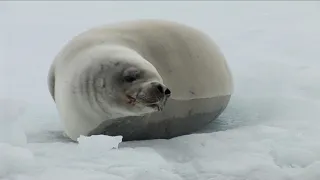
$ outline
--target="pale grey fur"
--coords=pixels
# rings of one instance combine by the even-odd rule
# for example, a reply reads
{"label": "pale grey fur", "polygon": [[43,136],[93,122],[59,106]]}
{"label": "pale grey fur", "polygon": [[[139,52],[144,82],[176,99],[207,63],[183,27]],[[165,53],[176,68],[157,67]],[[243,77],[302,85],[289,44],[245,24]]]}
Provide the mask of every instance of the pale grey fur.
{"label": "pale grey fur", "polygon": [[[150,123],[168,124],[164,126],[172,126],[171,134],[179,135],[194,131],[194,127],[200,127],[216,118],[225,108],[233,91],[233,80],[225,58],[218,47],[208,35],[194,28],[178,23],[160,20],[139,20],[110,24],[90,29],[73,38],[56,57],[49,71],[48,80],[49,90],[56,103],[67,134],[74,140],[81,135],[88,135],[98,128],[108,129],[104,124],[112,125],[115,121],[119,123],[128,121],[116,121],[122,118],[137,117],[145,117],[143,121],[146,125]],[[170,89],[172,93],[164,110],[160,112],[139,103],[135,106],[128,106],[124,103],[126,99],[121,92],[125,87],[119,86],[113,76],[131,65],[140,69],[148,74],[137,84],[125,88],[130,88],[131,93],[137,93],[137,89],[143,87],[146,95],[150,91],[150,82],[156,82]],[[144,139],[162,137],[173,137],[166,134],[148,131],[148,126],[140,125],[141,129],[135,134],[128,135],[123,129],[113,129],[108,131],[122,132],[126,139]],[[209,114],[215,116],[211,119],[207,116],[200,122],[188,120],[188,127],[183,125],[183,118],[195,117],[202,114]],[[139,136],[139,132],[148,132],[147,135]],[[203,107],[209,103],[213,107]],[[172,104],[179,104],[182,108],[177,107]],[[174,122],[177,117],[182,120]],[[160,127],[159,132],[165,132]],[[70,94],[67,89],[72,89]]]}

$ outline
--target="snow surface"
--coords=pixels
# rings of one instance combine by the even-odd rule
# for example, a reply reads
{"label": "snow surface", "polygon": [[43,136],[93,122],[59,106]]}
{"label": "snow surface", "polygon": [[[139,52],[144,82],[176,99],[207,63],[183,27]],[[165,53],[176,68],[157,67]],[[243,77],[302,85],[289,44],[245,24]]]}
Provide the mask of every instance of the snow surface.
{"label": "snow surface", "polygon": [[[33,2],[4,2],[0,3],[0,87],[0,180],[7,180],[152,180],[320,180],[320,120],[317,112],[320,107],[320,63],[319,59],[320,31],[320,3],[315,1],[311,2],[196,2]],[[235,92],[228,107],[221,117],[201,132],[172,139],[129,142],[123,143],[120,137],[114,138],[99,136],[88,138],[82,137],[79,144],[68,141],[63,137],[61,125],[53,102],[48,92],[46,78],[49,67],[53,58],[60,49],[70,38],[88,28],[106,23],[138,18],[159,18],[173,20],[192,25],[210,34],[220,46],[227,58],[234,76],[235,84]]]}

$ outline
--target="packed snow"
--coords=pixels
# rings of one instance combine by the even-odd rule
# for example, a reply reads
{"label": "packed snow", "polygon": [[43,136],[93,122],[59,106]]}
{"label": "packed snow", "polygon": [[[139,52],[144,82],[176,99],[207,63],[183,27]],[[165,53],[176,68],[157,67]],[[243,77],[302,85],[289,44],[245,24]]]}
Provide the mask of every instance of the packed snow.
{"label": "packed snow", "polygon": [[[316,1],[304,2],[279,2],[275,1],[265,2],[254,1],[248,2],[179,2],[111,2],[52,2],[4,2],[0,3],[0,63],[1,67],[0,86],[0,180],[7,180],[137,180],[320,180],[320,124],[318,112],[320,108],[320,57],[319,53],[320,37],[320,3]],[[48,70],[53,58],[66,42],[75,35],[94,26],[118,21],[139,18],[161,18],[185,23],[198,28],[212,36],[226,56],[234,77],[235,91],[229,106],[218,119],[200,132],[167,140],[158,140],[123,142],[121,137],[96,136],[79,138],[79,143],[70,142],[64,137],[56,108],[48,92],[46,79]]]}

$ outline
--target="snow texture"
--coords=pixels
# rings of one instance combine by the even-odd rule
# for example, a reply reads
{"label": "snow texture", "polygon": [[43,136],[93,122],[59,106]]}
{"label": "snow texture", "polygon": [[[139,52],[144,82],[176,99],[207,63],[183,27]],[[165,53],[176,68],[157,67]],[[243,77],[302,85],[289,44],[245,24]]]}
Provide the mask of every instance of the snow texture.
{"label": "snow texture", "polygon": [[[320,124],[318,112],[320,108],[320,57],[319,53],[320,35],[320,3],[316,1],[304,2],[279,2],[275,1],[265,2],[254,1],[248,2],[168,2],[88,2],[4,2],[0,3],[0,73],[0,180],[7,180],[141,180],[320,180]],[[158,140],[123,142],[121,137],[96,136],[92,137],[81,137],[79,145],[64,138],[55,106],[48,92],[46,79],[48,70],[54,56],[70,38],[86,29],[102,24],[137,18],[159,18],[177,21],[197,27],[212,36],[224,52],[233,74],[235,83],[235,92],[228,107],[219,119],[200,132],[167,140]]]}

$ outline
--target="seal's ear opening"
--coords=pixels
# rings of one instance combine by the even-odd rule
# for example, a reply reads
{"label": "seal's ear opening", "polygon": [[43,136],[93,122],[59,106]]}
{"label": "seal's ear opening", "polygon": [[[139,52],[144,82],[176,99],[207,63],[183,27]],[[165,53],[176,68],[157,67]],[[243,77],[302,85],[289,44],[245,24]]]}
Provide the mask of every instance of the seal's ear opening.
{"label": "seal's ear opening", "polygon": [[126,82],[131,83],[135,81],[140,78],[141,74],[141,72],[138,68],[134,67],[130,67],[126,69],[123,72],[123,80]]}

